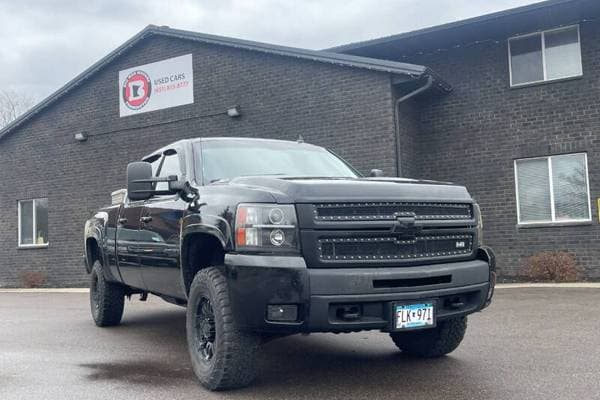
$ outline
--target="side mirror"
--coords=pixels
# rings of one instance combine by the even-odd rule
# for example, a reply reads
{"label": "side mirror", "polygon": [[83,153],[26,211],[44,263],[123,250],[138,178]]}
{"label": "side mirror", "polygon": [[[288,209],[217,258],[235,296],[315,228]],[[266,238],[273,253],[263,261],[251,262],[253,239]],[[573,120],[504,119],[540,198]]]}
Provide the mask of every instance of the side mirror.
{"label": "side mirror", "polygon": [[152,170],[151,164],[147,162],[133,162],[128,164],[127,169],[127,195],[131,201],[145,200],[151,197],[153,193]]}
{"label": "side mirror", "polygon": [[372,169],[370,172],[369,176],[372,177],[382,177],[384,176],[384,172],[380,169]]}

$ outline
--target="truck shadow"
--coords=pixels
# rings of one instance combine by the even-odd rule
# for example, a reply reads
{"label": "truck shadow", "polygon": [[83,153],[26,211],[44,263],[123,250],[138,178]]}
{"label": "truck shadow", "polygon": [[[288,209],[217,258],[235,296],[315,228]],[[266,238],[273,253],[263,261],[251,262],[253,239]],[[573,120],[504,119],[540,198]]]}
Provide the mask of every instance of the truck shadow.
{"label": "truck shadow", "polygon": [[[263,345],[260,349],[257,362],[257,379],[251,387],[227,392],[223,396],[227,398],[359,398],[388,398],[400,395],[410,398],[431,398],[442,393],[444,398],[464,398],[488,392],[480,366],[457,356],[450,356],[434,360],[422,360],[403,355],[394,346],[386,334],[375,332],[348,334],[314,334],[307,337],[298,335],[274,340]],[[134,341],[138,348],[148,349],[143,360],[127,360],[124,355],[114,362],[80,364],[87,372],[86,378],[92,382],[111,381],[122,381],[133,384],[167,387],[188,387],[195,392],[204,392],[195,379],[189,360],[185,335],[185,311],[180,309],[154,311],[127,316],[122,326],[111,329],[110,336],[130,342]]]}
{"label": "truck shadow", "polygon": [[258,396],[269,394],[275,397],[285,398],[290,389],[297,388],[299,395],[309,398],[392,398],[400,395],[407,398],[432,398],[442,392],[444,398],[465,398],[477,392],[484,391],[483,387],[473,387],[482,384],[476,379],[472,379],[472,375],[477,375],[477,366],[453,356],[449,356],[434,360],[424,360],[404,355],[391,344],[386,334],[372,332],[341,335],[315,335],[307,338],[299,336],[289,337],[265,346],[259,365],[259,374],[254,386],[247,389]]}

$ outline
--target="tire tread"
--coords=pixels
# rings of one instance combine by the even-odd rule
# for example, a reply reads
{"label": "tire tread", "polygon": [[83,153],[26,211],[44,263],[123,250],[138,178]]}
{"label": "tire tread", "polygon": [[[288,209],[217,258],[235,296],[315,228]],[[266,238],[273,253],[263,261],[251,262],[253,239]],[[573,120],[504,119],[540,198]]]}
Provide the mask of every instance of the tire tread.
{"label": "tire tread", "polygon": [[90,290],[90,299],[92,310],[92,315],[97,326],[102,327],[117,326],[121,321],[124,308],[124,299],[125,295],[123,286],[114,282],[110,282],[105,279],[102,265],[97,259],[93,265],[92,274],[92,279],[96,276],[98,276],[97,290],[99,291],[101,296],[98,310],[94,310],[95,306],[91,289]]}
{"label": "tire tread", "polygon": [[221,338],[217,337],[217,347],[222,350],[215,353],[212,367],[206,372],[198,368],[195,351],[189,342],[192,328],[190,318],[194,317],[193,310],[188,309],[188,345],[195,372],[203,386],[211,390],[222,390],[242,387],[246,386],[254,380],[255,376],[254,360],[259,341],[255,335],[242,332],[237,329],[233,316],[226,279],[217,267],[209,267],[198,272],[194,279],[190,288],[190,299],[200,294],[209,295],[211,291],[214,296],[211,300],[216,323],[221,325]]}

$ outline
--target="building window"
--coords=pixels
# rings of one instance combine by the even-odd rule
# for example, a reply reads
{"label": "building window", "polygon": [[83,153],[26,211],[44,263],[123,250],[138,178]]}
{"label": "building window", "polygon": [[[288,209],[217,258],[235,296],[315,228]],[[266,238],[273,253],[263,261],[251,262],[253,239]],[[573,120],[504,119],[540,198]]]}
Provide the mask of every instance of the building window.
{"label": "building window", "polygon": [[587,155],[583,153],[515,160],[515,171],[518,224],[557,223],[591,221],[591,216],[587,163]]}
{"label": "building window", "polygon": [[23,200],[18,202],[18,243],[19,247],[40,247],[48,245],[48,201],[45,197],[41,199]]}
{"label": "building window", "polygon": [[580,76],[582,75],[582,69],[579,26],[572,26],[563,28],[516,37],[509,39],[510,78],[511,86],[517,86],[535,83]]}

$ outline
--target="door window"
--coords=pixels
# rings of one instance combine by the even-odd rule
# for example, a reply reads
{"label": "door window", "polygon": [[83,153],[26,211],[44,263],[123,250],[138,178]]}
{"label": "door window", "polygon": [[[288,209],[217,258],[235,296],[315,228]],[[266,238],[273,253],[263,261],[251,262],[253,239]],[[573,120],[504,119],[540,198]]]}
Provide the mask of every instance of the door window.
{"label": "door window", "polygon": [[[160,177],[167,177],[172,175],[176,175],[179,179],[181,176],[181,166],[180,162],[179,155],[173,151],[169,151],[164,157],[160,171],[158,175]],[[155,190],[168,190],[168,182],[158,182]]]}

